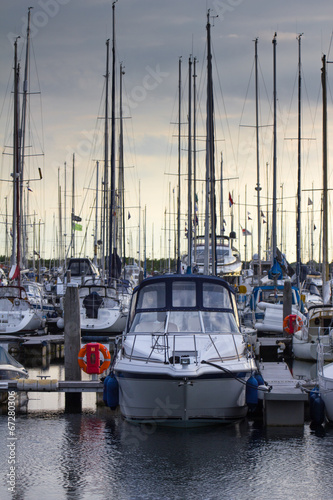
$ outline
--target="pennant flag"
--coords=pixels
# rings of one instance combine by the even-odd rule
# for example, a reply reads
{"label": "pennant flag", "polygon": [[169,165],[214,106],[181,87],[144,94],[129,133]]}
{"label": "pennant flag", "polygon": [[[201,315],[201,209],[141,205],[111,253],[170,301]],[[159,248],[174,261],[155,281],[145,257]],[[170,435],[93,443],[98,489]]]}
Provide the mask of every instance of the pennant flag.
{"label": "pennant flag", "polygon": [[73,214],[72,215],[72,221],[75,222],[81,222],[82,220],[82,218]]}
{"label": "pennant flag", "polygon": [[28,185],[27,190],[30,192],[34,192],[32,190]]}
{"label": "pennant flag", "polygon": [[74,230],[81,231],[82,231],[82,225],[75,223],[74,226]]}
{"label": "pennant flag", "polygon": [[313,205],[313,203],[311,199],[310,198],[309,196],[308,198],[308,206],[311,205]]}
{"label": "pennant flag", "polygon": [[250,231],[245,228],[242,228],[242,233],[244,236],[248,236],[252,234]]}
{"label": "pennant flag", "polygon": [[316,225],[314,225],[314,230],[316,230]]}
{"label": "pennant flag", "polygon": [[131,217],[131,215],[129,211],[128,212],[128,221]]}
{"label": "pennant flag", "polygon": [[261,217],[265,218],[265,215],[263,211],[261,211]]}
{"label": "pennant flag", "polygon": [[231,207],[234,203],[233,199],[232,198],[230,191],[229,194],[229,207]]}

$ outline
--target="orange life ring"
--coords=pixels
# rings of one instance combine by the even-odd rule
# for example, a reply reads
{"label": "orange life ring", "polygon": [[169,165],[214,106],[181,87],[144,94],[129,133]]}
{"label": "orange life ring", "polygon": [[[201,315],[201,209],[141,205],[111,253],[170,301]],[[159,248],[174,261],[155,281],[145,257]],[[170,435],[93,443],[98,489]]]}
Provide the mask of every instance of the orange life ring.
{"label": "orange life ring", "polygon": [[299,316],[295,314],[291,314],[291,315],[286,316],[283,321],[283,328],[287,333],[291,335],[297,331],[301,330],[301,329],[303,325],[303,321]]}
{"label": "orange life ring", "polygon": [[[104,360],[99,369],[99,374],[101,374],[106,370],[109,368],[111,361],[111,357],[110,353],[107,348],[103,345],[98,343],[99,347],[99,351],[103,354]],[[78,356],[78,363],[80,368],[86,373],[87,371],[87,365],[84,359],[84,358],[86,354],[87,347],[86,345],[80,349]]]}

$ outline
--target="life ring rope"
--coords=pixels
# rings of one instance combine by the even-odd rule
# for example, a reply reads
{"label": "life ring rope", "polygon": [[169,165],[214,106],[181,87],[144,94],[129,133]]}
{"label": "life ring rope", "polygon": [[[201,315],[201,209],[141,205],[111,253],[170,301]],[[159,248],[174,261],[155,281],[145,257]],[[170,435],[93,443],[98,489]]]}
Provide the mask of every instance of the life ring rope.
{"label": "life ring rope", "polygon": [[[109,351],[104,345],[100,344],[98,344],[99,348],[99,350],[102,354],[104,359],[102,363],[99,368],[99,374],[101,374],[106,370],[109,368],[111,361],[111,356]],[[87,345],[86,345],[80,349],[78,356],[78,363],[80,368],[86,373],[87,373],[87,364],[84,358],[85,358],[87,349]]]}

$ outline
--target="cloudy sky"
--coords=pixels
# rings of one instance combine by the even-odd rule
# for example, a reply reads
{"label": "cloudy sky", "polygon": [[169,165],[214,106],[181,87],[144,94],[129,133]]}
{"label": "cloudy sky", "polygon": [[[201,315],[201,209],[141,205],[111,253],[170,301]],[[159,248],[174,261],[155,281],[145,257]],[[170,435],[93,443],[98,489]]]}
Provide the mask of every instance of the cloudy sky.
{"label": "cloudy sky", "polygon": [[[329,58],[333,25],[333,5],[331,1],[293,0],[275,2],[268,0],[119,0],[115,6],[116,28],[116,91],[119,95],[119,65],[124,64],[123,91],[126,212],[132,214],[128,222],[128,251],[138,252],[139,198],[142,210],[147,206],[147,255],[166,256],[170,238],[173,249],[173,231],[165,231],[165,227],[174,226],[174,189],[177,183],[178,60],[182,58],[182,211],[184,219],[181,229],[185,228],[186,205],[188,60],[191,54],[197,59],[197,177],[203,179],[205,161],[204,142],[206,67],[206,25],[208,8],[212,16],[212,31],[217,170],[223,152],[224,188],[225,201],[231,192],[234,200],[234,228],[237,232],[246,225],[254,234],[252,250],[256,250],[257,232],[255,187],[257,180],[255,146],[254,41],[258,37],[260,116],[260,179],[263,209],[266,216],[267,193],[271,202],[272,178],[273,35],[277,33],[278,159],[278,240],[291,262],[295,257],[295,197],[297,189],[297,114],[298,36],[302,32],[302,189],[320,190],[322,186],[321,161],[321,87],[320,78],[323,53]],[[103,129],[106,40],[112,37],[112,2],[108,0],[44,0],[26,2],[17,0],[1,3],[0,30],[0,138],[3,151],[8,153],[11,139],[13,40],[19,35],[19,56],[23,71],[27,10],[31,5],[31,32],[32,44],[30,93],[30,113],[29,152],[44,153],[44,157],[32,157],[27,160],[27,177],[35,179],[40,165],[44,180],[30,182],[28,211],[41,225],[43,257],[54,257],[58,218],[58,176],[61,184],[64,211],[65,161],[67,211],[70,212],[72,156],[75,152],[75,212],[82,214],[84,231],[78,237],[77,248],[92,256],[96,160],[103,160]],[[313,198],[313,216],[317,229],[314,240],[315,259],[319,250],[319,229],[320,191],[302,191],[302,236],[306,253],[308,248],[308,232],[312,206],[308,205],[308,197]],[[1,222],[5,221],[6,206],[11,213],[11,184],[5,181],[10,178],[10,156],[3,153],[1,163]],[[198,184],[199,219],[203,213],[203,187]],[[224,207],[227,230],[231,228],[230,211],[226,200]],[[328,115],[331,116],[330,69],[328,64]],[[81,241],[86,229],[88,234],[86,247]],[[244,255],[244,237],[237,244]],[[5,242],[3,224],[0,241]],[[182,233],[182,245],[185,252],[186,241]],[[119,100],[117,96],[116,111],[119,117]],[[280,225],[285,228],[281,239]]]}

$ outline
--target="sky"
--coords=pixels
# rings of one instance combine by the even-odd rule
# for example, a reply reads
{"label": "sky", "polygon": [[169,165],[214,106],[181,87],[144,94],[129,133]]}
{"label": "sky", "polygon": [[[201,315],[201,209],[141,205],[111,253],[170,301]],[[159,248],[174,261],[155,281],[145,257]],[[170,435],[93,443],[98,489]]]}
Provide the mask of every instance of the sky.
{"label": "sky", "polygon": [[[322,137],[321,70],[323,53],[329,61],[333,26],[333,4],[329,1],[296,0],[290,1],[246,0],[118,0],[115,5],[116,75],[116,150],[118,150],[120,63],[124,66],[123,93],[125,187],[127,255],[142,255],[145,240],[148,258],[174,256],[175,219],[178,161],[178,66],[181,57],[181,121],[182,125],[181,182],[181,249],[186,253],[187,169],[188,64],[189,56],[196,57],[197,121],[197,162],[199,231],[203,231],[205,156],[206,82],[206,29],[208,8],[210,14],[213,61],[216,155],[216,173],[219,178],[221,152],[223,156],[223,209],[227,233],[233,228],[238,236],[235,244],[245,258],[244,240],[248,259],[256,252],[257,242],[256,186],[257,174],[255,129],[254,40],[258,37],[258,60],[260,171],[262,207],[265,218],[261,219],[263,252],[266,244],[266,231],[271,219],[273,147],[273,38],[276,31],[277,103],[277,154],[278,218],[277,241],[291,263],[295,258],[296,234],[298,45],[297,37],[301,32],[302,82],[302,236],[304,260],[313,252],[317,261],[320,249],[320,201],[322,185]],[[0,196],[1,210],[0,240],[5,249],[6,214],[11,214],[11,157],[9,153],[12,139],[13,42],[18,35],[19,57],[23,76],[27,10],[31,5],[31,54],[28,149],[30,155],[26,160],[26,178],[30,180],[27,212],[30,216],[29,255],[36,245],[43,258],[54,258],[57,254],[59,227],[58,185],[62,186],[62,214],[66,213],[66,227],[61,232],[68,234],[72,197],[72,166],[75,153],[75,212],[82,217],[82,232],[76,232],[76,251],[92,257],[95,226],[96,160],[100,161],[100,177],[103,165],[106,40],[112,38],[112,2],[105,0],[70,0],[2,1],[0,21],[0,140],[2,147]],[[330,88],[330,67],[328,63],[328,130],[330,135],[332,103]],[[244,239],[240,230],[246,227],[254,237]],[[228,203],[229,192],[235,202],[231,210]],[[43,180],[38,182],[38,168],[42,168]],[[218,205],[221,182],[216,182]],[[312,241],[310,228],[316,225]],[[329,164],[329,186],[332,171]],[[146,237],[142,234],[145,221]]]}

